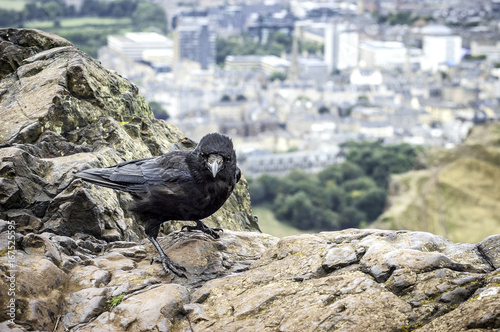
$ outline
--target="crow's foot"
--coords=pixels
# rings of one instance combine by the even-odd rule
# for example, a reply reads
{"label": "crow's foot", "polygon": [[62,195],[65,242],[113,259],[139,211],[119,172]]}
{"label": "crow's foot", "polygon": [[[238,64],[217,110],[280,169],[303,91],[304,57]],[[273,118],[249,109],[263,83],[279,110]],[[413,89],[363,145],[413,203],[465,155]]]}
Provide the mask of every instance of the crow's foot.
{"label": "crow's foot", "polygon": [[150,236],[148,236],[148,238],[156,249],[160,256],[161,257],[156,257],[152,259],[151,260],[150,265],[154,262],[158,262],[162,263],[163,267],[167,274],[171,272],[172,272],[178,276],[181,277],[187,278],[187,276],[182,272],[180,271],[186,271],[185,268],[175,263],[166,255],[156,239],[156,237]]}
{"label": "crow's foot", "polygon": [[209,227],[204,223],[200,220],[196,220],[196,226],[192,226],[186,225],[181,228],[182,231],[186,230],[189,231],[199,230],[207,234],[216,239],[220,238],[220,236],[217,232],[223,232],[223,229],[219,228],[213,228]]}
{"label": "crow's foot", "polygon": [[150,264],[154,263],[152,262],[158,263],[162,263],[163,267],[167,274],[171,272],[180,277],[187,278],[187,276],[182,272],[186,272],[185,268],[175,263],[171,260],[166,255],[162,257],[156,257],[152,258]]}

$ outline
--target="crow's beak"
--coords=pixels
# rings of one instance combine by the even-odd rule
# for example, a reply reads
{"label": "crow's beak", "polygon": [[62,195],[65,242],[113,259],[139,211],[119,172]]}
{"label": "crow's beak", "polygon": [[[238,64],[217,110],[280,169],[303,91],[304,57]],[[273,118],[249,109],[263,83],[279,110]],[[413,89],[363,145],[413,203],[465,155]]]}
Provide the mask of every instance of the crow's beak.
{"label": "crow's beak", "polygon": [[217,162],[212,163],[214,164],[209,164],[210,167],[211,165],[211,169],[213,177],[217,177],[216,176],[219,170],[219,166]]}
{"label": "crow's beak", "polygon": [[221,156],[213,154],[209,156],[207,163],[208,167],[212,173],[213,177],[215,178],[221,168],[223,160]]}

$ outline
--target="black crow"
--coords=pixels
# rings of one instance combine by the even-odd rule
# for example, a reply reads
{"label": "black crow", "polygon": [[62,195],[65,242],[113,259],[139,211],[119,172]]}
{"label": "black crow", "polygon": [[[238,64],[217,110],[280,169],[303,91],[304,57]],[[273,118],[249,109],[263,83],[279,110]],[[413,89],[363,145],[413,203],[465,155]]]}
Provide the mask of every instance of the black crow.
{"label": "black crow", "polygon": [[224,135],[217,133],[212,133],[203,137],[194,149],[170,152],[161,156],[139,159],[121,163],[111,167],[88,169],[75,173],[76,177],[98,185],[130,193],[135,201],[131,209],[145,224],[145,233],[160,255],[160,259],[166,272],[172,271],[179,276],[185,276],[181,271],[185,269],[171,261],[162,249],[156,239],[158,235],[160,226],[165,221],[174,220],[195,221],[197,226],[183,226],[182,230],[199,230],[210,235],[215,238],[220,238],[217,232],[223,229],[209,227],[201,221],[218,210],[229,197],[241,176],[241,172],[236,163],[236,156],[231,139]]}

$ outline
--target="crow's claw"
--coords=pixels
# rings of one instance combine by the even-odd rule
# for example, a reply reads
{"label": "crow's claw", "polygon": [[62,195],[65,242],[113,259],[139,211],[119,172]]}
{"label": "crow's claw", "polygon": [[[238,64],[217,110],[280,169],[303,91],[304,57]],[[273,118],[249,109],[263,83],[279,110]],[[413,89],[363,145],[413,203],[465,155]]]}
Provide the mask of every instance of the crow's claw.
{"label": "crow's claw", "polygon": [[156,257],[152,258],[150,264],[156,263],[160,263],[164,266],[163,267],[167,274],[171,272],[180,277],[187,278],[187,277],[183,272],[187,271],[186,270],[185,268],[175,263],[168,258],[168,256],[163,256],[165,257]]}
{"label": "crow's claw", "polygon": [[186,230],[187,231],[192,231],[197,230],[202,231],[202,232],[207,234],[216,239],[220,238],[220,235],[216,232],[223,232],[223,229],[219,228],[213,228],[209,227],[204,223],[200,220],[196,220],[196,226],[192,226],[186,225],[181,228],[182,231]]}

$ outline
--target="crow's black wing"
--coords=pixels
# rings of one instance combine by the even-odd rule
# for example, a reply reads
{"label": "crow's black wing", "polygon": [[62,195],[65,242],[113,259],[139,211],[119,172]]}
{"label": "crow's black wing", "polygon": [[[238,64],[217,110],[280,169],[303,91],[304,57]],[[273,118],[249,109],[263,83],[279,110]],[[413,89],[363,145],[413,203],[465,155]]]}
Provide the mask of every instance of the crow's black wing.
{"label": "crow's black wing", "polygon": [[148,192],[150,185],[158,185],[170,182],[176,182],[180,183],[190,181],[191,177],[187,166],[185,162],[186,151],[174,151],[162,156],[156,157],[139,159],[121,163],[111,167],[89,169],[76,173],[75,176],[95,184],[106,187],[131,193],[141,193]]}

